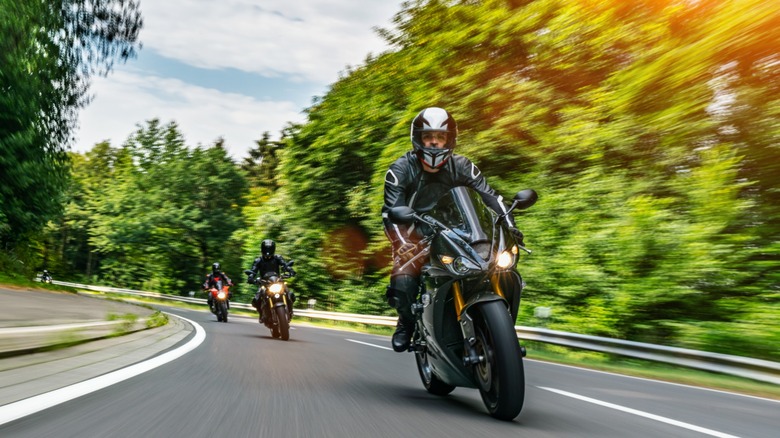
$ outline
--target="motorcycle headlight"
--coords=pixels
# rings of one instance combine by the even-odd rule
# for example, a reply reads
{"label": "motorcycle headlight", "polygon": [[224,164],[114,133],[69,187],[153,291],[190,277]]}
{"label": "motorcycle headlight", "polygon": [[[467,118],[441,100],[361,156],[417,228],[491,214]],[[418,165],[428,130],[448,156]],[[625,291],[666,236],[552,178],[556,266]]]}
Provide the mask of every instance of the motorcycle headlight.
{"label": "motorcycle headlight", "polygon": [[462,257],[457,257],[449,266],[455,273],[460,274],[466,274],[469,270],[476,269],[480,269],[473,262],[466,258]]}
{"label": "motorcycle headlight", "polygon": [[226,298],[226,294],[222,291],[218,293],[217,297],[221,300],[225,299]]}
{"label": "motorcycle headlight", "polygon": [[508,251],[503,251],[498,255],[497,262],[497,267],[504,269],[509,268],[514,263],[514,258],[513,254]]}
{"label": "motorcycle headlight", "polygon": [[269,291],[272,293],[277,294],[282,291],[282,284],[280,283],[275,283],[271,285],[270,284]]}

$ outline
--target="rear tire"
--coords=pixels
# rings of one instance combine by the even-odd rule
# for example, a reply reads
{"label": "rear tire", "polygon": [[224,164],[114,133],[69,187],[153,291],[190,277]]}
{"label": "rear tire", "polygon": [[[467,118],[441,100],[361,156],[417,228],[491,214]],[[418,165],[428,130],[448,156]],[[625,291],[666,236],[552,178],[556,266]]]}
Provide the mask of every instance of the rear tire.
{"label": "rear tire", "polygon": [[491,416],[504,421],[512,421],[522,410],[524,400],[525,384],[522,354],[515,330],[505,304],[500,301],[490,301],[475,306],[475,329],[477,354],[485,357],[484,361],[473,366],[473,373],[483,401]]}
{"label": "rear tire", "polygon": [[280,306],[275,308],[276,315],[278,320],[278,324],[280,336],[282,340],[289,340],[289,323],[288,314],[287,310],[285,306]]}

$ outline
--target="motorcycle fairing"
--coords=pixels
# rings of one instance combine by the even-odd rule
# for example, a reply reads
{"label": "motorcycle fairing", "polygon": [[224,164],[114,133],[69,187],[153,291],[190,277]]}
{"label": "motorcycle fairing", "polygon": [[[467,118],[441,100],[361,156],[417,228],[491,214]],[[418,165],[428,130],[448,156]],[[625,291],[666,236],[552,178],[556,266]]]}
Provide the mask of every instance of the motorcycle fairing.
{"label": "motorcycle fairing", "polygon": [[[484,204],[477,194],[463,187],[452,189],[429,213],[450,228],[441,232],[431,243],[429,263],[422,268],[425,291],[429,302],[422,315],[422,334],[430,366],[437,377],[450,385],[475,388],[472,369],[464,364],[464,356],[468,357],[469,341],[473,344],[475,329],[469,312],[476,304],[492,301],[503,301],[514,321],[517,316],[522,288],[522,279],[513,268],[517,259],[509,270],[501,270],[496,267],[497,254],[514,244],[513,238],[500,226],[496,225],[495,216]],[[456,257],[467,257],[478,269],[457,275],[438,257],[440,253]],[[452,286],[455,281],[461,282],[461,292],[464,302],[460,315],[456,315]],[[498,281],[498,287],[494,286],[490,280]]]}

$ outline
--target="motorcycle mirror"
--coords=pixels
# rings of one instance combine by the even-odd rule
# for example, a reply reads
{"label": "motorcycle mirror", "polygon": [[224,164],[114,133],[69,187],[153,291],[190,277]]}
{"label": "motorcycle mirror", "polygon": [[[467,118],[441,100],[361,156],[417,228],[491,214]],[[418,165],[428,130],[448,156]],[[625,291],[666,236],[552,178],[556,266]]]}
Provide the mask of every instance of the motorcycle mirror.
{"label": "motorcycle mirror", "polygon": [[290,259],[292,260],[289,260],[287,264],[289,265],[287,266],[293,266],[295,262],[293,261],[295,260]]}
{"label": "motorcycle mirror", "polygon": [[526,209],[534,205],[538,199],[538,194],[534,190],[530,189],[526,189],[521,191],[520,191],[514,196],[513,200],[517,209]]}
{"label": "motorcycle mirror", "polygon": [[247,275],[251,275],[252,273],[252,271],[250,270],[244,270],[244,273]]}
{"label": "motorcycle mirror", "polygon": [[413,222],[415,218],[415,213],[413,209],[407,206],[400,206],[391,208],[388,214],[389,220],[394,223],[405,224],[409,224]]}

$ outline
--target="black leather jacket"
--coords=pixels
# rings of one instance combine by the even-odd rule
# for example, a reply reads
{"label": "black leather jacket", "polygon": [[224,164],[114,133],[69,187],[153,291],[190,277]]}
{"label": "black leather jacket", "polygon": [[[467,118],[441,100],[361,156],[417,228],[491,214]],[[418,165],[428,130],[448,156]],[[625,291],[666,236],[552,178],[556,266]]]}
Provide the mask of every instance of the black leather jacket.
{"label": "black leather jacket", "polygon": [[203,289],[208,289],[212,287],[217,287],[217,281],[222,280],[224,286],[232,286],[232,281],[223,271],[215,275],[213,273],[208,275],[206,280],[203,285]]}
{"label": "black leather jacket", "polygon": [[[410,240],[418,240],[409,235],[413,228],[390,222],[387,215],[390,208],[398,206],[409,206],[419,213],[424,213],[432,209],[440,198],[454,187],[467,186],[479,193],[486,204],[497,213],[502,214],[506,213],[507,209],[503,202],[503,197],[490,187],[479,169],[466,157],[456,154],[436,173],[426,172],[414,152],[410,151],[395,161],[390,167],[385,176],[384,199],[382,214],[385,232],[395,248]],[[514,227],[514,219],[511,213],[506,216],[507,226]]]}
{"label": "black leather jacket", "polygon": [[261,278],[267,273],[272,272],[278,275],[281,274],[281,269],[284,268],[288,273],[294,274],[294,270],[286,264],[287,263],[281,255],[273,255],[270,259],[266,259],[261,256],[255,259],[251,269],[253,278]]}

